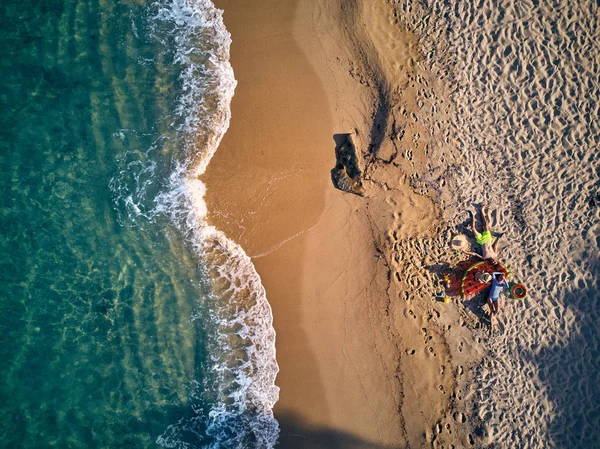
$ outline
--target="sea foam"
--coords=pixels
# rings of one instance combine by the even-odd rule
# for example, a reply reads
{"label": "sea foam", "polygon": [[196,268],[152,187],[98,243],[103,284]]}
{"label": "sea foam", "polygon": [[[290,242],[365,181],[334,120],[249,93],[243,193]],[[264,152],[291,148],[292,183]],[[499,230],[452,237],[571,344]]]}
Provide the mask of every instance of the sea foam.
{"label": "sea foam", "polygon": [[[210,321],[215,331],[209,345],[211,364],[203,381],[193,384],[190,400],[210,405],[209,410],[198,405],[195,418],[173,423],[157,440],[164,447],[226,447],[230,448],[273,447],[278,439],[279,427],[271,411],[280,393],[274,381],[278,371],[275,355],[275,333],[272,323],[272,312],[259,276],[244,250],[220,231],[206,222],[205,186],[200,180],[229,125],[230,119],[230,106],[236,83],[229,59],[230,35],[223,24],[222,13],[208,0],[162,0],[152,4],[148,11],[149,23],[153,36],[164,45],[175,45],[173,63],[178,69],[181,88],[168,128],[171,135],[161,135],[147,151],[127,151],[121,162],[122,170],[110,181],[120,221],[128,225],[146,220],[153,222],[165,218],[179,229],[200,260],[201,275],[208,280],[208,307],[203,307],[204,313],[193,316],[192,320]],[[172,162],[168,179],[157,179],[157,161],[175,140],[180,148],[173,149],[178,155]],[[197,442],[182,442],[183,433],[197,435]],[[113,136],[123,140],[129,131],[125,130]]]}

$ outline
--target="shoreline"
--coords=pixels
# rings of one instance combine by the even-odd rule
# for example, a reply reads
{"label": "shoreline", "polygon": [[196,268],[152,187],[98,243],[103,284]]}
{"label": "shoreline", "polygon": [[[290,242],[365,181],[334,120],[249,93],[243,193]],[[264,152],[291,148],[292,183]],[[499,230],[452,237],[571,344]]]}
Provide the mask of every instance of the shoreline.
{"label": "shoreline", "polygon": [[[274,1],[238,4],[222,0],[215,5],[224,11],[224,21],[232,36],[231,61],[239,84],[232,102],[232,123],[202,179],[207,186],[208,221],[242,246],[260,274],[274,317],[280,398],[273,411],[281,426],[280,447],[312,447],[419,446],[443,439],[436,429],[451,418],[459,383],[444,325],[459,323],[458,311],[441,319],[437,306],[418,300],[418,276],[410,275],[412,256],[421,257],[416,243],[441,231],[438,207],[413,181],[428,167],[427,145],[435,138],[419,120],[418,75],[414,63],[420,56],[416,38],[398,24],[393,8],[383,2],[287,2],[283,6]],[[361,197],[334,189],[329,171],[336,165],[336,139],[345,134],[353,134],[366,195]],[[457,430],[446,440],[467,442],[466,432]],[[441,89],[430,76],[431,90]],[[474,354],[466,350],[463,359]]]}

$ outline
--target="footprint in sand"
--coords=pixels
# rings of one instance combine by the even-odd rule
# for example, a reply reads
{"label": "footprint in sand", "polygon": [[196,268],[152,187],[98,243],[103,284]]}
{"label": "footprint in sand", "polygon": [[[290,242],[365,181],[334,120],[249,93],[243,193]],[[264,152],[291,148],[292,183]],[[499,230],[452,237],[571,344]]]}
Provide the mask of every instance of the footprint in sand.
{"label": "footprint in sand", "polygon": [[398,205],[397,201],[390,197],[387,197],[385,200],[387,204],[393,207],[396,207]]}
{"label": "footprint in sand", "polygon": [[411,276],[408,280],[409,285],[415,289],[419,289],[420,288],[422,283],[420,279],[415,275],[413,276]]}
{"label": "footprint in sand", "polygon": [[466,421],[466,417],[463,413],[459,412],[455,412],[453,416],[454,421],[458,423],[465,423]]}

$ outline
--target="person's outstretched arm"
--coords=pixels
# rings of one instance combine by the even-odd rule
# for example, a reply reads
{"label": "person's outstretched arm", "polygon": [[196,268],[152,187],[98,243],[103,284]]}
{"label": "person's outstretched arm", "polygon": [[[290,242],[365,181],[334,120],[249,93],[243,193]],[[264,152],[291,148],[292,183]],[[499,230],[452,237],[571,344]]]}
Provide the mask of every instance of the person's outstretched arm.
{"label": "person's outstretched arm", "polygon": [[[509,288],[508,280],[507,279],[505,275],[503,282],[503,288],[504,288],[508,290]],[[496,275],[502,274],[504,273],[498,272],[494,272],[493,271],[492,276],[495,282],[498,283],[497,278],[496,280]],[[500,285],[502,285],[501,283]]]}
{"label": "person's outstretched arm", "polygon": [[477,257],[482,260],[483,260],[483,256],[482,256],[477,253],[469,251],[463,250],[464,253],[470,255]]}

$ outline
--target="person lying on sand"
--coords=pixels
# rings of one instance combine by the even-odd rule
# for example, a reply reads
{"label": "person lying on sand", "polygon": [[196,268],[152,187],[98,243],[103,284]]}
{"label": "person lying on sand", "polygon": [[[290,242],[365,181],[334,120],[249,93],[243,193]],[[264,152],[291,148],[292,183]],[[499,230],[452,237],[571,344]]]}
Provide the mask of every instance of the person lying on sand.
{"label": "person lying on sand", "polygon": [[495,264],[497,263],[499,252],[498,244],[500,237],[493,239],[489,225],[489,216],[484,205],[481,210],[484,229],[482,233],[478,232],[475,225],[475,218],[474,213],[470,210],[468,211],[471,217],[471,227],[477,242],[482,248],[482,255],[468,251],[463,251],[466,253]]}
{"label": "person lying on sand", "polygon": [[499,297],[502,290],[509,288],[507,280],[505,278],[503,273],[499,272],[493,272],[492,275],[492,285],[487,299],[487,303],[490,310],[490,335],[492,334],[493,328],[493,324],[494,316],[499,313]]}

